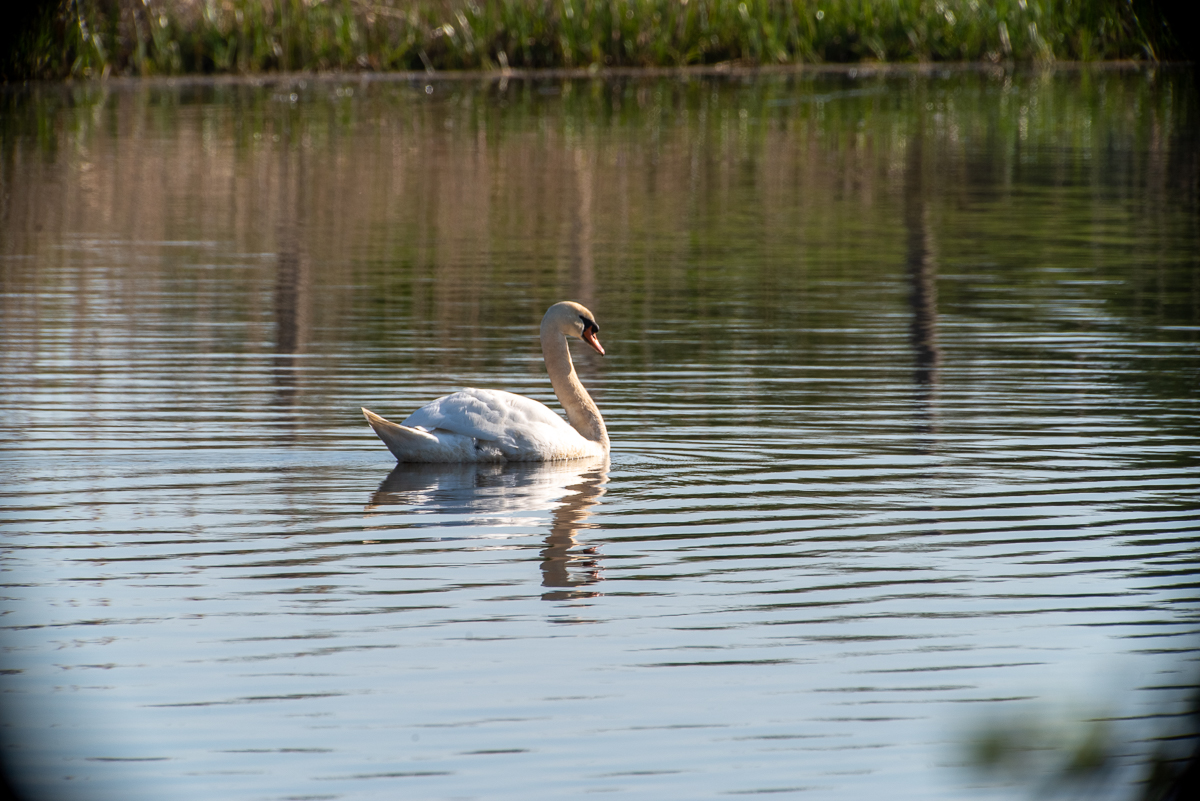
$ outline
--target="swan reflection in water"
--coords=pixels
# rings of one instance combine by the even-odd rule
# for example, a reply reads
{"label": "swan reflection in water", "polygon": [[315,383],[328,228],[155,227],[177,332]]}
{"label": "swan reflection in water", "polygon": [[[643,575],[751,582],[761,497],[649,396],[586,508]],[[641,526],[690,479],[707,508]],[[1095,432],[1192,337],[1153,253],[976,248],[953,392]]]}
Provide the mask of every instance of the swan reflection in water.
{"label": "swan reflection in water", "polygon": [[415,512],[465,516],[472,525],[529,524],[529,514],[549,510],[552,516],[544,547],[540,552],[544,601],[597,596],[599,592],[583,589],[602,580],[596,546],[577,547],[576,536],[580,530],[591,527],[586,521],[605,492],[609,463],[606,456],[593,459],[532,463],[397,464],[372,497],[367,512],[391,505],[410,506]]}

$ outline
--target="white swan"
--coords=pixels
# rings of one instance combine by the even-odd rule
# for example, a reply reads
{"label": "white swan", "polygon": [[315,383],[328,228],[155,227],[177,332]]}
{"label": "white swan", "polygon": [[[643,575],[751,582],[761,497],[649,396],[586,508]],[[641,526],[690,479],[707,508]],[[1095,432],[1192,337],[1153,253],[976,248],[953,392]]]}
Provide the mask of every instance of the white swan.
{"label": "white swan", "polygon": [[363,413],[374,430],[400,462],[476,462],[547,461],[602,456],[609,452],[609,438],[601,415],[574,370],[566,338],[578,337],[603,356],[604,350],[597,338],[598,327],[591,312],[578,303],[564,301],[551,306],[541,322],[541,342],[545,362],[556,396],[565,409],[570,425],[541,402],[505,391],[465,389],[426,404],[398,425],[364,408]]}

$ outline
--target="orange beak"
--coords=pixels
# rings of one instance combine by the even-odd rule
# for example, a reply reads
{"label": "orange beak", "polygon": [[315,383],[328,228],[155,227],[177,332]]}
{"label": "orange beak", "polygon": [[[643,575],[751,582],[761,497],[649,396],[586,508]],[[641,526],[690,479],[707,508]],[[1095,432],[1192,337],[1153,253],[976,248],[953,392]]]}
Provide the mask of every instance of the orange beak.
{"label": "orange beak", "polygon": [[605,353],[604,349],[597,339],[596,332],[588,328],[582,334],[582,339],[591,347],[596,351],[603,356]]}

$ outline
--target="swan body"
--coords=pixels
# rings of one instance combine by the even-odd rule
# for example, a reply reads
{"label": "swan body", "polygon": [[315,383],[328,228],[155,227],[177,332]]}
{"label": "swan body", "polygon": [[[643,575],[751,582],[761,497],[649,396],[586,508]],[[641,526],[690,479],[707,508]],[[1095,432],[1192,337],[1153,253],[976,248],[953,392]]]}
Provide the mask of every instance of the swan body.
{"label": "swan body", "polygon": [[596,336],[598,328],[591,313],[579,303],[563,302],[551,306],[543,319],[541,329],[542,350],[556,396],[563,405],[570,423],[540,402],[505,391],[468,388],[440,398],[418,409],[398,425],[366,409],[362,410],[369,424],[400,462],[476,462],[551,461],[607,455],[610,446],[606,429],[596,406],[574,371],[567,343],[568,337],[580,338],[602,355],[604,351]]}

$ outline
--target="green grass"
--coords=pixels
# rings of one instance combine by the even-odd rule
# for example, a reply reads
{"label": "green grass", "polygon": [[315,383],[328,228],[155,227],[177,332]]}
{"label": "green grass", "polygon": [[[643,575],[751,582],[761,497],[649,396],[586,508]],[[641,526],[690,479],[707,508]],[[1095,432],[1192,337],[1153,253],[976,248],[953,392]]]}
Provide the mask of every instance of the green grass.
{"label": "green grass", "polygon": [[91,77],[114,74],[249,73],[296,70],[411,70],[681,66],[733,62],[751,65],[837,62],[1030,61],[1156,58],[1156,43],[1130,0],[501,0],[494,2],[435,0],[55,0],[21,32],[4,69],[8,77]]}

